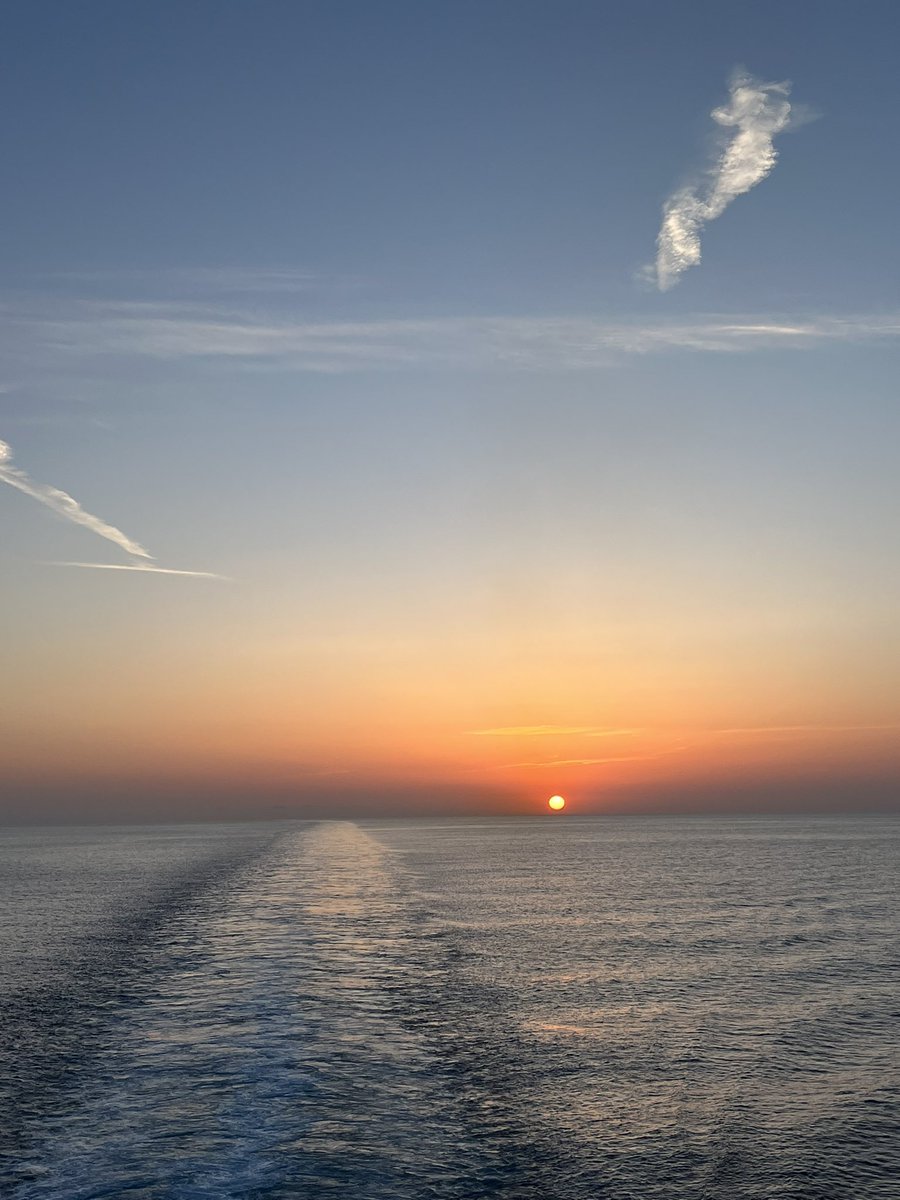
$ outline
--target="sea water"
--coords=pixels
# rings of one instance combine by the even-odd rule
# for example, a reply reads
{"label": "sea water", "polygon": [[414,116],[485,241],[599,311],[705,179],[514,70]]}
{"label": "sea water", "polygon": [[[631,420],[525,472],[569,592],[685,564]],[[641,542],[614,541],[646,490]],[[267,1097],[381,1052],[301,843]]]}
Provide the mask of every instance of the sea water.
{"label": "sea water", "polygon": [[886,819],[562,818],[515,820],[348,822],[65,830],[7,830],[0,835],[0,1193],[15,1200],[200,1197],[505,1198],[512,1200],[895,1200],[900,1194],[900,821]]}

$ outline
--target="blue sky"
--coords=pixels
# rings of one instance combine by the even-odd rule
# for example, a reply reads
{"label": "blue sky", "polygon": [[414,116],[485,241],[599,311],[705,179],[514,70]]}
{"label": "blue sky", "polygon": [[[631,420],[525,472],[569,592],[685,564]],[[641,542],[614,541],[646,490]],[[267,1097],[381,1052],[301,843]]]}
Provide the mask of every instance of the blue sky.
{"label": "blue sky", "polygon": [[703,156],[710,107],[721,101],[728,73],[740,63],[762,79],[794,79],[794,98],[823,117],[783,142],[778,177],[711,232],[707,267],[670,306],[722,304],[725,286],[734,304],[839,305],[890,301],[896,240],[878,236],[893,220],[898,112],[892,43],[898,19],[891,3],[637,3],[311,4],[299,3],[11,4],[5,12],[2,120],[7,170],[15,185],[4,194],[6,272],[199,266],[284,267],[379,281],[380,303],[426,302],[435,309],[557,311],[628,303],[630,273],[648,257],[647,237],[667,193]]}
{"label": "blue sky", "polygon": [[[369,771],[411,787],[453,776],[462,795],[527,796],[528,779],[497,783],[493,763],[463,761],[466,725],[587,727],[603,720],[645,730],[641,762],[666,754],[662,726],[736,723],[855,731],[839,767],[850,779],[895,772],[887,745],[859,747],[857,735],[900,723],[896,545],[898,413],[895,390],[900,313],[896,227],[900,93],[895,61],[898,9],[890,3],[635,3],[10,3],[3,12],[0,131],[3,146],[0,435],[30,480],[65,492],[172,568],[227,576],[227,580],[153,578],[45,565],[130,560],[17,487],[0,489],[0,561],[9,629],[6,710],[25,747],[4,766],[19,795],[38,795],[56,812],[68,770],[112,791],[154,779],[152,764],[189,796],[233,744],[248,775],[281,764],[269,785],[302,793],[351,762],[357,796]],[[654,259],[663,206],[680,187],[698,186],[719,152],[711,111],[725,104],[736,68],[767,84],[788,80],[796,127],[775,137],[775,168],[702,230],[702,261],[664,293],[639,276]],[[396,713],[376,737],[336,717],[306,736],[310,688],[327,687],[338,713]],[[661,796],[680,779],[608,777],[599,769],[565,781],[591,803],[612,788]],[[759,758],[771,776],[811,769],[807,747]],[[274,710],[300,729],[295,764]],[[697,779],[713,770],[685,734]],[[484,664],[498,645],[519,665]],[[571,746],[558,754],[567,768],[587,757]],[[634,661],[633,687],[609,662]],[[571,689],[549,685],[554,657]],[[764,769],[742,758],[716,771]]]}

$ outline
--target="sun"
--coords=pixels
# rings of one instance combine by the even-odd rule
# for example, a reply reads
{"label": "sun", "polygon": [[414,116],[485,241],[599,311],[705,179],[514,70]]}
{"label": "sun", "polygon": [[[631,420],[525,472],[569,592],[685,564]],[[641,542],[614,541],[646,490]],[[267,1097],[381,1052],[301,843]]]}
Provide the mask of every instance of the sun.
{"label": "sun", "polygon": [[550,797],[547,803],[550,809],[554,811],[560,811],[565,807],[566,801],[561,795],[555,795]]}

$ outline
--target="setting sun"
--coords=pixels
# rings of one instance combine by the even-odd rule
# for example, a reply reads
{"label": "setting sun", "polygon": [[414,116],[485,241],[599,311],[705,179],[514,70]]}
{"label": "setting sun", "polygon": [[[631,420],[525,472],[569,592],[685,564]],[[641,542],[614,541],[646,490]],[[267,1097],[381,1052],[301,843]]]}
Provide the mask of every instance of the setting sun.
{"label": "setting sun", "polygon": [[560,811],[565,807],[566,801],[561,795],[553,795],[548,801],[548,806],[555,811]]}

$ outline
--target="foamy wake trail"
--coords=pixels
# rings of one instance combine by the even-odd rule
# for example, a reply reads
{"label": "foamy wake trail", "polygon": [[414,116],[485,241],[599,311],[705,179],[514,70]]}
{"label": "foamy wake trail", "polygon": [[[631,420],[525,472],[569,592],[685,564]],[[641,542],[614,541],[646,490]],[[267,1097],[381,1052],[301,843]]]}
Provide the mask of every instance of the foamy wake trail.
{"label": "foamy wake trail", "polygon": [[287,834],[246,872],[239,885],[186,910],[168,925],[155,962],[110,1028],[107,1045],[64,1114],[49,1120],[34,1151],[34,1180],[16,1190],[16,1200],[89,1200],[102,1180],[107,1194],[129,1194],[132,1190],[179,1200],[246,1196],[277,1185],[287,1195],[319,1195],[337,1189],[356,1198],[420,1197],[440,1173],[440,1158],[460,1142],[422,1039],[399,1022],[392,995],[409,963],[409,921],[384,847],[350,823],[329,823]]}

